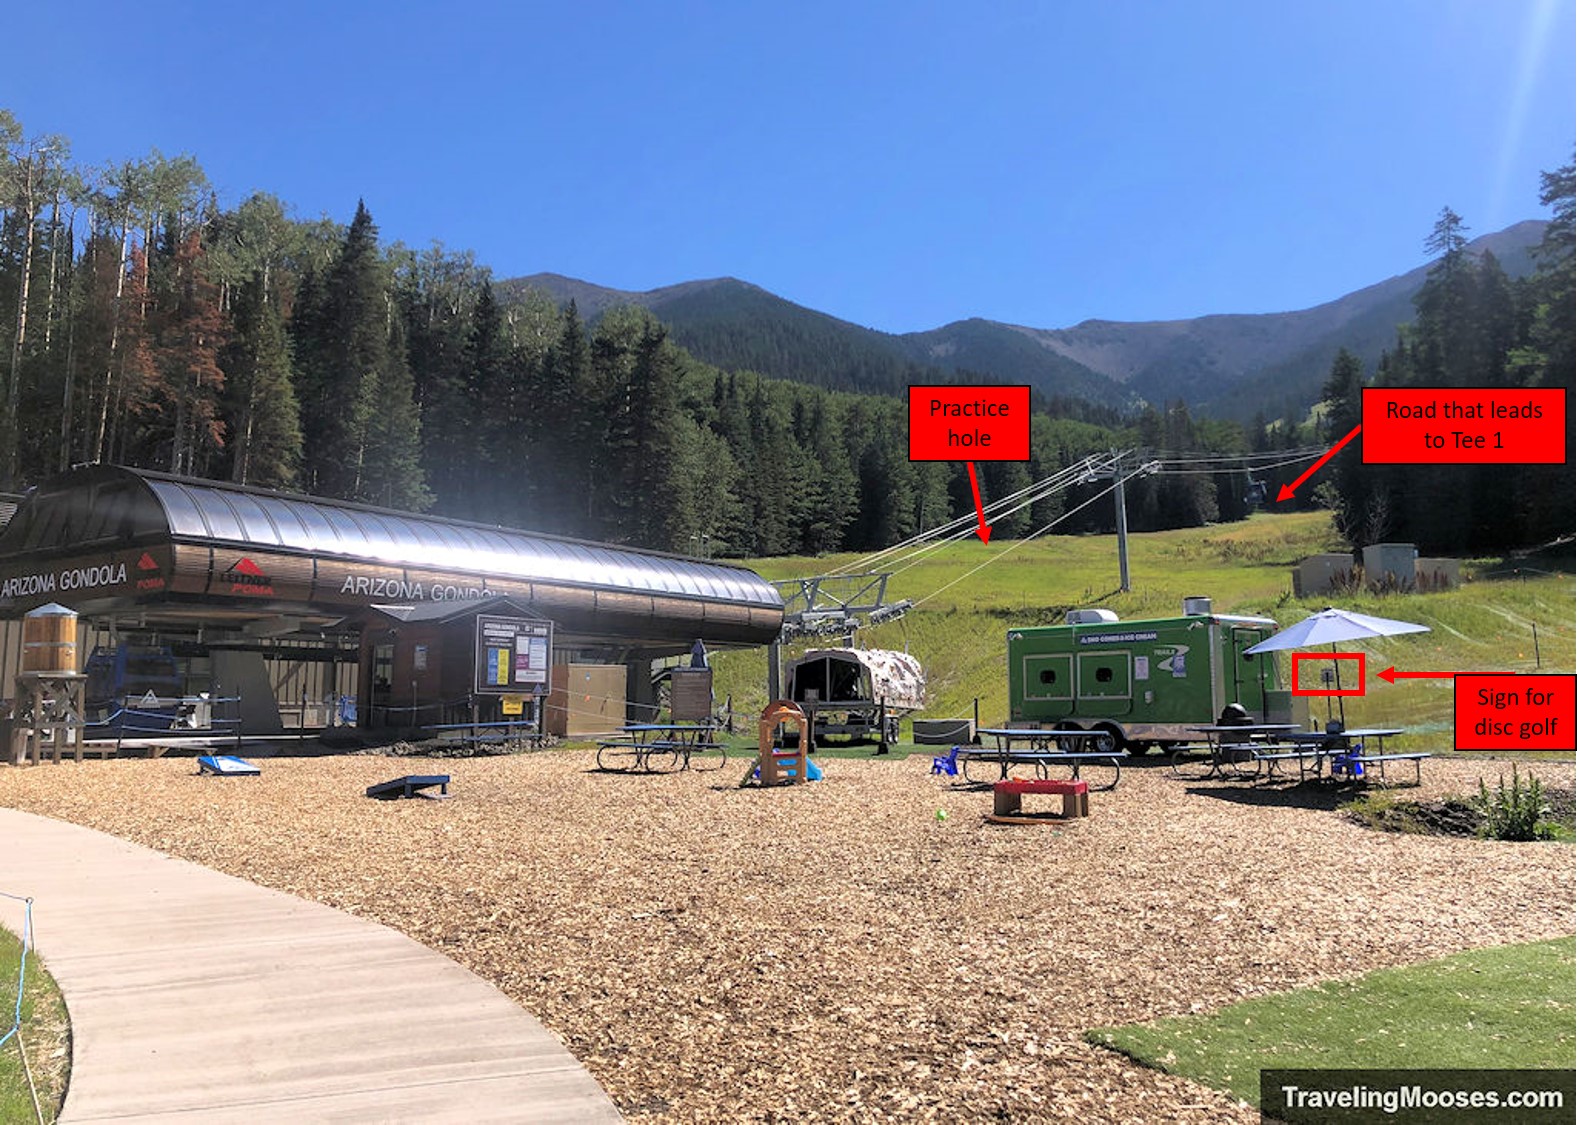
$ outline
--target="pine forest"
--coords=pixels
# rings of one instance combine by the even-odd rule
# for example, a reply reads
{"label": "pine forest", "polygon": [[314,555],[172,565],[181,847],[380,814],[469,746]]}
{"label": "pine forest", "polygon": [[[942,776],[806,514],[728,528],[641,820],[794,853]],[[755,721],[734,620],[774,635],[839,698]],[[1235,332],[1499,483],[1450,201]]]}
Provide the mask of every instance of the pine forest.
{"label": "pine forest", "polygon": [[[836,370],[816,386],[706,365],[680,349],[647,311],[616,307],[590,321],[535,289],[500,302],[489,271],[472,252],[381,243],[372,211],[356,200],[349,222],[298,219],[284,201],[262,191],[225,208],[195,158],[157,153],[99,169],[74,164],[67,137],[33,133],[0,108],[0,361],[6,394],[0,428],[0,488],[14,492],[78,463],[106,462],[690,554],[745,556],[878,549],[970,510],[972,499],[964,462],[909,462],[904,398],[842,391]],[[1534,276],[1509,281],[1492,257],[1465,255],[1464,220],[1444,210],[1428,241],[1435,264],[1409,324],[1373,372],[1345,353],[1333,366],[1322,403],[1301,417],[1239,423],[1196,417],[1180,402],[1121,411],[1072,399],[1035,399],[1030,462],[982,462],[982,492],[1003,497],[1094,452],[1133,448],[1180,458],[1199,453],[1211,471],[1154,473],[1128,485],[1129,525],[1138,531],[1237,519],[1301,470],[1262,456],[1251,473],[1230,458],[1332,442],[1353,426],[1362,385],[1573,386],[1573,167],[1545,174],[1540,197],[1552,213]],[[1354,543],[1401,537],[1431,551],[1492,550],[1545,542],[1572,530],[1572,496],[1564,466],[1533,468],[1510,504],[1494,467],[1362,467],[1355,452],[1292,503],[1330,506]],[[1035,503],[994,526],[1000,539],[1033,533],[1105,486],[1094,482]],[[1111,504],[1091,504],[1057,525],[1060,532],[1110,530]],[[941,372],[914,368],[906,382],[941,382]]]}

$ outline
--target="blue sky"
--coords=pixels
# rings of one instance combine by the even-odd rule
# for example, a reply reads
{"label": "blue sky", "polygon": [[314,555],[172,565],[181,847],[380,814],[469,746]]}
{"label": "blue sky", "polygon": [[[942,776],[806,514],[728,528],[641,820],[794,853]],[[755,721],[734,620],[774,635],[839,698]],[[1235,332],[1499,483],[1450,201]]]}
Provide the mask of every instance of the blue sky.
{"label": "blue sky", "polygon": [[1093,317],[1128,320],[1304,308],[1423,263],[1422,239],[1447,203],[1479,234],[1542,215],[1537,174],[1570,161],[1576,133],[1573,5],[1542,0],[1390,0],[1301,2],[822,3],[402,4],[91,3],[31,5],[7,27],[37,49],[8,50],[0,97],[30,132],[63,132],[86,163],[186,152],[197,157],[229,206],[256,189],[276,193],[301,216],[347,219],[364,196],[386,240],[471,250],[501,278],[548,270],[628,290],[729,274],[854,322],[892,331],[920,330],[972,315],[1048,328]]}

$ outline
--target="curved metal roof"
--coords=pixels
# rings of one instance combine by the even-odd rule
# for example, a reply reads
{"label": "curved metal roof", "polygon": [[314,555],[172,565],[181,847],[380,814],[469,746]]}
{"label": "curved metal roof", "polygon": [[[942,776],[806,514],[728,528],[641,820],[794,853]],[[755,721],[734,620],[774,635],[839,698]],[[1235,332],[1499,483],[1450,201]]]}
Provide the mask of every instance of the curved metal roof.
{"label": "curved metal roof", "polygon": [[[161,533],[174,539],[290,551],[399,565],[412,565],[598,589],[647,593],[781,609],[782,599],[773,586],[745,567],[495,527],[116,467],[98,466],[57,477],[38,488],[66,502],[34,507],[26,503],[0,539],[0,555],[75,547],[91,542],[126,541]],[[68,496],[79,485],[98,485],[95,491]],[[157,510],[147,504],[144,486],[157,502]]]}
{"label": "curved metal roof", "polygon": [[400,564],[418,564],[487,575],[518,577],[596,587],[677,595],[769,606],[782,605],[776,589],[749,570],[709,562],[414,515],[339,505],[312,499],[246,492],[170,479],[149,478],[148,483],[164,509],[172,535]]}

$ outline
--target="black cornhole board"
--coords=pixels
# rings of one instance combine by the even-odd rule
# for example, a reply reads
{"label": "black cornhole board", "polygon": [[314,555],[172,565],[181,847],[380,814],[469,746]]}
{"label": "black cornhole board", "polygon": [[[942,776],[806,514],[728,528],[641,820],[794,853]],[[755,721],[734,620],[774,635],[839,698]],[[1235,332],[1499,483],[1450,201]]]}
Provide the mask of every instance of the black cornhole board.
{"label": "black cornhole board", "polygon": [[[411,775],[371,786],[365,791],[368,797],[384,800],[417,797],[436,800],[447,798],[447,789],[450,779],[450,775]],[[440,788],[440,793],[436,794],[423,791],[435,786]]]}

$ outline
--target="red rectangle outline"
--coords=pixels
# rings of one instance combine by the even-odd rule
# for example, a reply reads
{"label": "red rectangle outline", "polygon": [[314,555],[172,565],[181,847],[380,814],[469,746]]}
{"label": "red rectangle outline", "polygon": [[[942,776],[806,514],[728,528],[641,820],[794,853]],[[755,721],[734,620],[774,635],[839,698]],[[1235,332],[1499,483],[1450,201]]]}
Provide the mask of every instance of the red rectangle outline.
{"label": "red rectangle outline", "polygon": [[[1295,696],[1325,697],[1342,696],[1362,696],[1366,694],[1366,683],[1365,679],[1366,657],[1365,653],[1293,653],[1291,657],[1291,694]],[[1298,664],[1305,660],[1356,660],[1358,664],[1357,688],[1336,690],[1310,689],[1299,689],[1298,684]]]}
{"label": "red rectangle outline", "polygon": [[[1409,387],[1371,387],[1361,387],[1360,417],[1366,425],[1361,455],[1363,464],[1489,464],[1498,465],[1521,464],[1560,464],[1566,462],[1567,428],[1570,416],[1566,387],[1519,388],[1515,387],[1453,387],[1445,386]],[[1367,405],[1370,394],[1383,395],[1394,392],[1417,394],[1460,392],[1488,392],[1498,394],[1509,394],[1531,392],[1543,397],[1557,392],[1560,396],[1560,446],[1549,455],[1531,460],[1512,460],[1493,458],[1473,458],[1461,459],[1448,456],[1407,458],[1371,458],[1371,451],[1391,445],[1384,440],[1384,427],[1369,424]],[[1441,454],[1449,454],[1449,450],[1441,450]],[[1540,419],[1539,424],[1549,424]]]}
{"label": "red rectangle outline", "polygon": [[906,423],[912,423],[914,409],[913,396],[916,391],[941,388],[977,390],[1009,389],[1025,391],[1025,404],[1030,414],[1025,423],[1026,458],[1014,458],[982,457],[976,453],[955,458],[924,458],[916,459],[913,455],[913,441],[912,430],[906,424],[906,449],[910,463],[927,463],[944,462],[948,460],[985,462],[990,461],[1029,461],[1029,434],[1031,426],[1030,420],[1033,416],[1033,388],[1028,384],[909,384],[905,401],[906,411]]}

